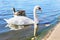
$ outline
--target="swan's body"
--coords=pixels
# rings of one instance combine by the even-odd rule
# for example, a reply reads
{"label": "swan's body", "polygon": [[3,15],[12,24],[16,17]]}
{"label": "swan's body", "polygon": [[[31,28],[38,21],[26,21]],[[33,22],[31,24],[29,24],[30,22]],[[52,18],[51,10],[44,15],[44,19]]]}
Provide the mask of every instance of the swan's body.
{"label": "swan's body", "polygon": [[[33,20],[29,18],[24,16],[20,16],[14,15],[14,17],[7,20],[5,18],[5,21],[9,24],[18,25],[18,26],[24,25],[35,24],[33,23],[38,24],[39,21],[38,21],[36,13],[36,9],[37,10],[41,9],[40,10],[42,9],[38,6],[35,6],[33,11],[34,13],[34,20]],[[19,28],[20,28],[21,27],[19,27]]]}
{"label": "swan's body", "polygon": [[35,22],[33,20],[27,17],[23,16],[17,16],[12,18],[11,18],[7,20],[5,19],[8,24],[12,24],[19,25],[24,25],[33,24]]}

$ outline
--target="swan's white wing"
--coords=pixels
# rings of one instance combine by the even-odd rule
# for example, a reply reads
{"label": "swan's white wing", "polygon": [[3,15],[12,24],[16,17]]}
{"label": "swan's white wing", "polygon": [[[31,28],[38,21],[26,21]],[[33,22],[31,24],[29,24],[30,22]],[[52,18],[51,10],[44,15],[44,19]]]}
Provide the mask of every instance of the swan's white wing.
{"label": "swan's white wing", "polygon": [[17,25],[24,25],[33,24],[35,22],[33,20],[27,17],[21,16],[23,17],[16,17],[19,19],[16,19],[16,21]]}
{"label": "swan's white wing", "polygon": [[8,19],[7,23],[10,24],[20,25],[24,25],[33,24],[35,22],[33,20],[27,17],[22,16],[19,16],[15,17]]}

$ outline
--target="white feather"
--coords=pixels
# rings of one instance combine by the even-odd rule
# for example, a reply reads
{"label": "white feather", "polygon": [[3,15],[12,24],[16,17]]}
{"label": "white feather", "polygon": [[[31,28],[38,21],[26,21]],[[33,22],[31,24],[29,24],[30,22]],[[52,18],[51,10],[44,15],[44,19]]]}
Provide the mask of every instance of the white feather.
{"label": "white feather", "polygon": [[9,21],[7,19],[3,19],[7,22]]}

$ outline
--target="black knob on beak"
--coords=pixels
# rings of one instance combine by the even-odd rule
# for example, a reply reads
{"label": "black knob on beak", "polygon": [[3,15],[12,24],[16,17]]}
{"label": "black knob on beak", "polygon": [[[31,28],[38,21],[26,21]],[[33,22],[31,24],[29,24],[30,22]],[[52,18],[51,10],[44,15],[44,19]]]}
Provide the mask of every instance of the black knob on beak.
{"label": "black knob on beak", "polygon": [[41,10],[40,6],[39,9],[40,10]]}
{"label": "black knob on beak", "polygon": [[41,8],[39,6],[39,10],[42,12]]}

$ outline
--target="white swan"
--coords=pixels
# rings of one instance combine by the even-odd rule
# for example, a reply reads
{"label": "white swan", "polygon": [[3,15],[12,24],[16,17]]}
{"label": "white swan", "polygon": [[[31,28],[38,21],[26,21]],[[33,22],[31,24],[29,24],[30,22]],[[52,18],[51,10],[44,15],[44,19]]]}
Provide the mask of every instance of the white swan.
{"label": "white swan", "polygon": [[16,16],[16,15],[13,17],[7,20],[8,19],[3,19],[11,26],[12,25],[20,27],[18,28],[20,29],[24,28],[19,26],[26,25],[33,24],[35,24],[33,23],[38,24],[38,22],[39,22],[37,18],[36,11],[38,10],[42,11],[41,10],[40,6],[35,6],[33,11],[34,19],[35,20],[30,19],[30,18],[23,16]]}

